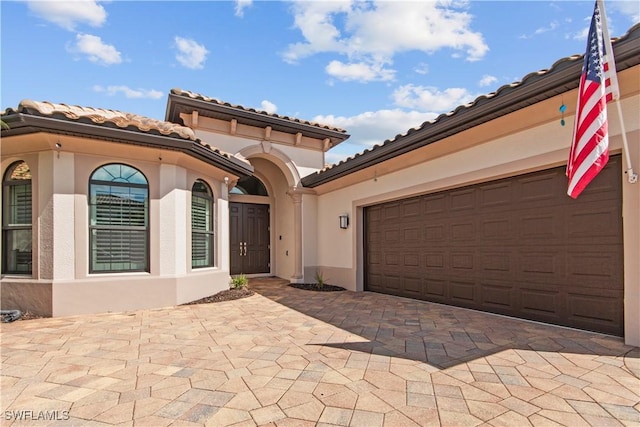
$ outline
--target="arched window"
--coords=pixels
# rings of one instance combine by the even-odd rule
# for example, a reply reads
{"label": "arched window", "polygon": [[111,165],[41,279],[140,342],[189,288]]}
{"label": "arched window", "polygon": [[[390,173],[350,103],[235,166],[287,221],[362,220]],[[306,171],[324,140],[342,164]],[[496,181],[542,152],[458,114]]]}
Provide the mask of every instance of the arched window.
{"label": "arched window", "polygon": [[235,187],[232,188],[230,192],[232,194],[250,195],[263,196],[268,196],[268,193],[263,183],[255,176],[240,178]]}
{"label": "arched window", "polygon": [[212,267],[214,264],[214,233],[213,198],[212,191],[204,181],[198,180],[193,184],[192,191],[191,213],[192,235],[192,268]]}
{"label": "arched window", "polygon": [[19,274],[32,275],[32,196],[31,173],[28,165],[22,161],[18,161],[10,166],[4,175],[3,186],[2,238],[3,255],[2,260],[2,272],[9,274]]}
{"label": "arched window", "polygon": [[148,181],[138,169],[122,164],[110,164],[101,167],[94,171],[90,179],[90,223],[89,227],[90,241],[90,273],[125,272],[136,272],[149,271],[148,204]]}

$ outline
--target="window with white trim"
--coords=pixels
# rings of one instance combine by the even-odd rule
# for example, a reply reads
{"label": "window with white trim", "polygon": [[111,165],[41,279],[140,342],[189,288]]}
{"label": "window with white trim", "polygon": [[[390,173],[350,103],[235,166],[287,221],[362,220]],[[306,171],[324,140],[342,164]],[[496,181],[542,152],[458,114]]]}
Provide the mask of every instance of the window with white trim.
{"label": "window with white trim", "polygon": [[31,172],[28,165],[23,161],[19,161],[12,164],[6,171],[3,182],[2,237],[2,247],[3,251],[2,264],[2,273],[28,275],[32,275],[32,195]]}
{"label": "window with white trim", "polygon": [[214,266],[214,235],[213,196],[210,188],[203,180],[197,180],[192,187],[191,210],[192,240],[192,268],[201,268]]}
{"label": "window with white trim", "polygon": [[89,205],[90,215],[89,231],[90,239],[90,273],[129,272],[149,272],[149,192],[147,179],[139,170],[124,164],[108,164],[95,170],[91,176]]}

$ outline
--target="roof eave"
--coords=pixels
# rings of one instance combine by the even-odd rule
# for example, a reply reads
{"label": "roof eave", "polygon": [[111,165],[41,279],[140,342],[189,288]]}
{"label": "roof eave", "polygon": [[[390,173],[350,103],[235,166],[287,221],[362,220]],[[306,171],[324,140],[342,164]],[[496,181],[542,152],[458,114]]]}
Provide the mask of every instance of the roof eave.
{"label": "roof eave", "polygon": [[180,124],[180,113],[186,111],[193,110],[198,111],[199,115],[206,116],[206,112],[219,114],[229,120],[236,119],[239,123],[243,123],[243,118],[247,122],[257,122],[264,126],[270,126],[275,130],[279,130],[290,133],[295,133],[300,132],[309,137],[320,139],[329,138],[333,147],[337,145],[350,137],[347,133],[298,122],[293,122],[284,118],[271,116],[227,105],[216,104],[202,99],[192,98],[181,95],[169,93],[165,120]]}
{"label": "roof eave", "polygon": [[182,152],[235,175],[242,176],[249,176],[253,174],[253,167],[239,159],[232,157],[228,157],[207,148],[197,141],[176,138],[133,131],[126,129],[113,128],[26,114],[17,113],[8,115],[2,117],[3,121],[9,125],[9,129],[2,129],[2,138],[6,137],[43,132],[89,138],[176,151]]}

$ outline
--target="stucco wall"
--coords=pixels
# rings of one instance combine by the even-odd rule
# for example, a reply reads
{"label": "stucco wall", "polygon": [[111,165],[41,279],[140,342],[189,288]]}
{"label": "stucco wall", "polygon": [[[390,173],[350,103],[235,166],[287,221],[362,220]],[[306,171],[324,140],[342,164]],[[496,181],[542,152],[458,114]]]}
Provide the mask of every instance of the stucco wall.
{"label": "stucco wall", "polygon": [[[361,290],[363,286],[362,267],[363,262],[362,211],[365,206],[400,198],[452,188],[566,164],[572,133],[571,126],[560,126],[558,119],[529,127],[523,122],[520,131],[492,139],[477,145],[437,157],[428,157],[433,146],[411,152],[410,156],[423,156],[424,162],[389,173],[372,174],[373,178],[327,192],[318,196],[318,231],[318,256],[316,265],[328,271],[335,270],[346,281],[340,285],[352,290]],[[629,184],[624,173],[620,178],[622,182],[623,192],[625,275],[625,325],[627,342],[636,345],[640,345],[640,277],[638,266],[640,255],[640,214],[640,184]],[[631,146],[632,161],[637,171],[640,166],[640,155],[637,150],[640,139],[640,116],[638,110],[640,98],[637,93],[623,100],[624,121]],[[622,145],[619,121],[610,108],[610,150],[612,154],[621,153]],[[341,230],[336,226],[337,216],[348,211],[352,221],[349,230]],[[573,123],[573,117],[567,117],[567,123]],[[446,139],[435,144],[447,144]],[[472,130],[467,135],[472,138],[474,134]],[[377,166],[382,172],[385,166]]]}
{"label": "stucco wall", "polygon": [[[50,137],[44,133],[3,140],[3,147],[12,153],[2,159],[2,173],[15,160],[26,160],[32,170],[34,271],[32,276],[3,276],[1,282],[3,296],[2,303],[15,304],[22,309],[55,316],[167,306],[190,301],[228,289],[229,282],[228,255],[228,210],[225,176],[235,177],[212,166],[179,153],[71,137]],[[108,163],[122,163],[135,167],[145,175],[149,183],[149,272],[98,274],[89,273],[90,254],[89,245],[89,210],[88,203],[89,179],[94,170]],[[214,194],[216,242],[214,267],[191,270],[191,188],[195,179],[202,179],[210,185]],[[53,140],[63,146],[60,152],[46,148]],[[20,147],[37,148],[32,154],[19,154]]]}

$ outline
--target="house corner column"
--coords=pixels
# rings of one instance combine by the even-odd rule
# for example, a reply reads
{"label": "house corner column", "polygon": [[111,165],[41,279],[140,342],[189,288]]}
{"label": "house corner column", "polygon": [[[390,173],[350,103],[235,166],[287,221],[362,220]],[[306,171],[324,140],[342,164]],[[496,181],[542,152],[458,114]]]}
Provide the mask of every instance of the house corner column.
{"label": "house corner column", "polygon": [[296,188],[292,188],[286,193],[292,198],[294,207],[294,273],[291,279],[291,283],[302,283],[303,279],[302,264],[302,193]]}

